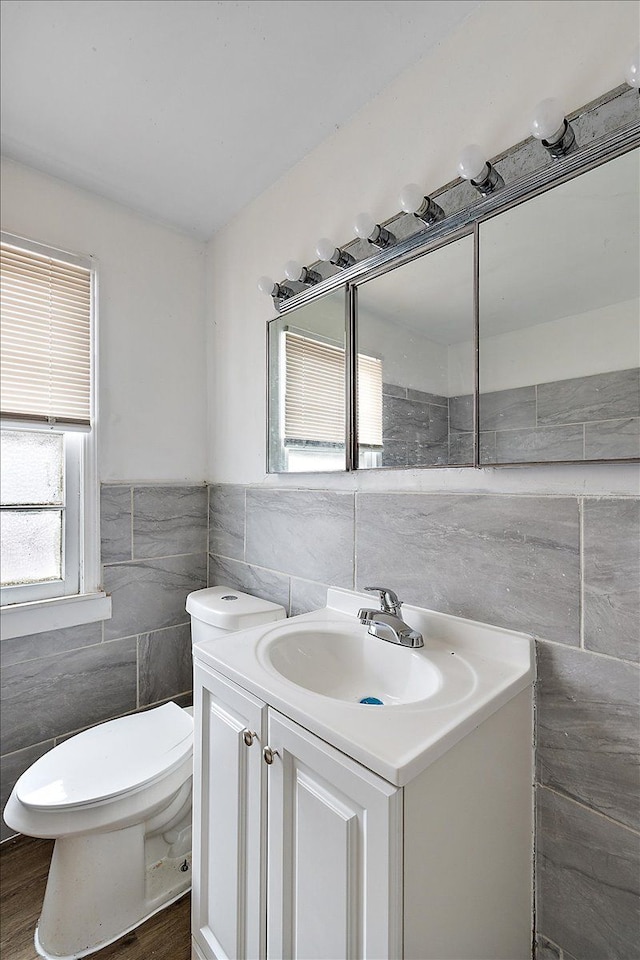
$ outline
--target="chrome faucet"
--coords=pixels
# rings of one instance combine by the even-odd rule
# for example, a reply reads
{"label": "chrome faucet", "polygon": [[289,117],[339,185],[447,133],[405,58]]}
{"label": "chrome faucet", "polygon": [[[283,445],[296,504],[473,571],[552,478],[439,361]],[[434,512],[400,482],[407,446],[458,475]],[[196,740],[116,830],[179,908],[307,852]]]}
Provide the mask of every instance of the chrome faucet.
{"label": "chrome faucet", "polygon": [[380,597],[380,609],[361,608],[357,614],[361,623],[369,626],[368,634],[390,642],[413,648],[422,647],[424,643],[422,634],[412,629],[400,617],[401,602],[393,590],[383,587],[365,587],[365,590],[378,593]]}

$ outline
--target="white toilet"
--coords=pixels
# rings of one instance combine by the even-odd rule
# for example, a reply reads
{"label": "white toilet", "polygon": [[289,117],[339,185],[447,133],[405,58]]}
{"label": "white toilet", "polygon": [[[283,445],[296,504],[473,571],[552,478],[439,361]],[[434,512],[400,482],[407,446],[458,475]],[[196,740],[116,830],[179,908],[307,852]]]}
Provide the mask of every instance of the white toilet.
{"label": "white toilet", "polygon": [[[106,946],[184,894],[190,888],[193,720],[190,711],[169,703],[153,709],[103,723],[65,740],[35,762],[17,781],[3,813],[7,825],[25,835],[55,839],[45,897],[35,936],[36,952],[49,960],[76,960]],[[284,608],[221,585],[191,593],[186,600],[192,623],[192,643],[286,617]]]}

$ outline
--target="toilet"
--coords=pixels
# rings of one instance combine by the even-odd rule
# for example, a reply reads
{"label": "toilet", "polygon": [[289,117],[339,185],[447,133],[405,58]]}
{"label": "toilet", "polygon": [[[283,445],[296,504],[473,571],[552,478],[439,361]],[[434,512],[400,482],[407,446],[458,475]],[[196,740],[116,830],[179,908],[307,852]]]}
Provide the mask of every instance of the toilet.
{"label": "toilet", "polygon": [[[17,781],[4,810],[4,820],[12,829],[29,836],[55,839],[44,902],[34,938],[37,954],[49,960],[73,960],[95,952],[134,928],[187,892],[191,884],[191,808],[193,729],[192,711],[170,702],[150,710],[101,723],[66,740],[38,759]],[[189,594],[186,608],[192,619],[192,643],[286,617],[281,606],[220,585]]]}

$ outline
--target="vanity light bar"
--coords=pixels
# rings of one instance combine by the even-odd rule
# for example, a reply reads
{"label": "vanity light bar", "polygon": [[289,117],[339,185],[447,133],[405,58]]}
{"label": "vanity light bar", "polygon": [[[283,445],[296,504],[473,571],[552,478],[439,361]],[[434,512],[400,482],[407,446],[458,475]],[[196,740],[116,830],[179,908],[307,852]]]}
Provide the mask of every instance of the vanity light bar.
{"label": "vanity light bar", "polygon": [[[549,98],[538,103],[532,115],[530,129],[533,138],[539,141],[554,162],[552,167],[535,170],[508,186],[477,144],[469,145],[461,152],[458,163],[458,175],[473,186],[484,202],[479,209],[471,205],[450,215],[416,184],[404,186],[399,198],[402,214],[420,219],[429,230],[429,239],[439,239],[451,232],[480,220],[490,212],[507,207],[520,197],[580,168],[596,164],[602,150],[622,148],[628,143],[638,141],[638,120],[633,121],[612,134],[603,134],[602,139],[581,149],[579,158],[572,163],[579,146],[573,125],[567,118],[563,107],[557,99]],[[376,253],[358,259],[328,238],[320,238],[316,248],[318,259],[348,273],[348,281],[426,244],[425,229],[414,232],[400,239],[366,212],[356,218],[354,229],[357,237],[378,248]],[[275,283],[268,277],[261,277],[258,286],[262,292],[271,295],[279,312],[286,312],[343,284],[345,279],[337,274],[324,277],[316,270],[290,260],[284,269],[287,279],[304,285],[307,289],[295,290],[286,284]],[[621,88],[616,88],[573,115],[579,120],[593,109],[600,112],[626,92]],[[640,48],[629,58],[624,73],[628,87],[640,89]],[[457,189],[455,183],[448,190]],[[565,161],[557,167],[556,161]]]}

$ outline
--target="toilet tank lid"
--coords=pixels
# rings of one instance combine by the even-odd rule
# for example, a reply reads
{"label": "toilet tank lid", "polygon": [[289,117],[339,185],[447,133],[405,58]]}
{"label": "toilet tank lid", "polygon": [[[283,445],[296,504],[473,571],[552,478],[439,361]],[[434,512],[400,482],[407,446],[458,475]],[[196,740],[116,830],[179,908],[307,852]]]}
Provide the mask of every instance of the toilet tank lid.
{"label": "toilet tank lid", "polygon": [[190,593],[187,598],[186,610],[194,619],[230,631],[236,631],[266,622],[286,618],[286,611],[281,605],[250,595],[224,585],[218,585]]}

